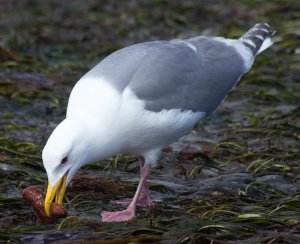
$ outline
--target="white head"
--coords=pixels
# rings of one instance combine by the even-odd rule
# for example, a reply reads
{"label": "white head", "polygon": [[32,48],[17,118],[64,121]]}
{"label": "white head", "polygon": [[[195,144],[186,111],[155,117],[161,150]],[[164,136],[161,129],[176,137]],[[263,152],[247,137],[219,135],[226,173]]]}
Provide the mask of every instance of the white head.
{"label": "white head", "polygon": [[68,172],[67,182],[69,183],[72,177],[80,167],[84,165],[86,157],[81,151],[82,143],[80,143],[80,127],[75,123],[71,120],[64,119],[55,129],[49,138],[44,148],[42,153],[43,163],[47,173],[49,183],[53,186],[55,186],[59,179],[67,172]]}
{"label": "white head", "polygon": [[[62,204],[64,193],[68,184],[79,169],[84,165],[93,161],[104,159],[117,153],[117,149],[112,147],[111,139],[99,125],[97,126],[93,125],[86,120],[74,119],[64,119],[55,129],[49,138],[42,152],[43,163],[47,173],[49,182],[45,202],[45,212],[49,215],[50,206],[55,196],[58,204]],[[103,139],[100,142],[99,139]]]}
{"label": "white head", "polygon": [[108,129],[108,125],[105,126],[100,124],[99,121],[95,122],[91,117],[90,119],[79,117],[77,117],[72,119],[68,118],[61,122],[55,129],[49,138],[43,150],[43,161],[48,177],[49,182],[45,202],[45,210],[47,215],[49,216],[50,207],[55,195],[57,204],[62,204],[63,198],[68,184],[79,169],[84,165],[91,162],[104,159],[118,153],[120,146],[117,139],[118,136],[116,130]]}
{"label": "white head", "polygon": [[81,130],[78,124],[71,120],[65,119],[55,129],[49,138],[44,148],[42,153],[43,163],[47,173],[48,177],[48,186],[46,198],[45,203],[45,211],[49,217],[50,206],[55,196],[58,204],[62,204],[64,194],[67,185],[81,166],[83,166],[86,162],[88,152],[83,153],[82,149],[83,145],[80,141],[81,135]]}

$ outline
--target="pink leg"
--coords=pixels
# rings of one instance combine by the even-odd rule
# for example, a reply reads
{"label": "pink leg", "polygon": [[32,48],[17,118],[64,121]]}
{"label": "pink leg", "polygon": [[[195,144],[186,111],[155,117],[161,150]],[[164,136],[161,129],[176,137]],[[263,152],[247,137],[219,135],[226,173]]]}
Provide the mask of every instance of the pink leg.
{"label": "pink leg", "polygon": [[[149,193],[149,190],[145,183],[145,185],[144,188],[143,188],[139,197],[136,204],[137,206],[144,207],[144,208],[149,207],[153,205],[153,202]],[[121,200],[117,200],[111,201],[114,203],[124,205],[129,205],[132,201],[132,199],[125,199]]]}
{"label": "pink leg", "polygon": [[145,184],[148,176],[150,172],[150,168],[148,165],[144,165],[142,168],[141,172],[141,176],[137,190],[132,201],[129,205],[126,210],[114,212],[111,212],[105,211],[101,213],[103,223],[104,222],[122,222],[127,221],[135,217],[136,204],[141,194],[143,189],[145,188]]}
{"label": "pink leg", "polygon": [[[149,207],[153,205],[153,202],[150,195],[149,188],[148,189],[147,184],[146,181],[143,187],[140,195],[137,201],[136,205],[138,206],[145,207]],[[117,200],[111,201],[118,204],[126,205],[128,205],[133,201],[130,199],[125,199],[123,200]],[[142,169],[144,165],[144,159],[143,157],[139,157],[140,165],[141,179],[142,177]]]}
{"label": "pink leg", "polygon": [[[149,207],[153,205],[153,202],[151,198],[149,189],[147,185],[147,184],[146,180],[140,196],[138,200],[137,204],[143,207]],[[140,164],[140,168],[141,176],[142,178],[142,173],[144,165],[145,165],[145,161],[143,157],[139,157]]]}

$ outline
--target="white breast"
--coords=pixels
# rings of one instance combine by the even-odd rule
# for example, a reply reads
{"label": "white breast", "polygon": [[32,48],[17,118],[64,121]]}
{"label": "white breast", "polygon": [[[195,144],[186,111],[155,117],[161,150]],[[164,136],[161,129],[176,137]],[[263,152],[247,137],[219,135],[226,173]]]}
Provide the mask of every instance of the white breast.
{"label": "white breast", "polygon": [[124,92],[120,111],[119,124],[121,129],[120,134],[121,138],[126,141],[127,149],[128,151],[135,150],[136,153],[143,153],[148,150],[157,148],[160,149],[176,140],[192,129],[199,120],[205,116],[204,112],[181,111],[180,109],[164,110],[157,112],[148,111],[144,109],[144,102],[136,97],[134,93],[128,88]]}
{"label": "white breast", "polygon": [[100,78],[99,79],[91,78],[83,78],[75,85],[71,93],[69,100],[67,111],[67,117],[83,116],[90,119],[102,121],[100,122],[109,124],[118,115],[121,102],[122,98],[120,93],[115,89],[106,81]]}

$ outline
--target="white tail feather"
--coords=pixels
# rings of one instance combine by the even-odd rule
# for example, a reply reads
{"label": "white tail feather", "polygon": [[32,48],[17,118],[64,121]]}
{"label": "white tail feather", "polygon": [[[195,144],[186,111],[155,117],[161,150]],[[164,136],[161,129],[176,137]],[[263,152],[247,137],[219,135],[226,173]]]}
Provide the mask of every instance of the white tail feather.
{"label": "white tail feather", "polygon": [[256,55],[260,54],[262,52],[271,46],[273,43],[270,37],[267,37],[263,42],[261,46]]}

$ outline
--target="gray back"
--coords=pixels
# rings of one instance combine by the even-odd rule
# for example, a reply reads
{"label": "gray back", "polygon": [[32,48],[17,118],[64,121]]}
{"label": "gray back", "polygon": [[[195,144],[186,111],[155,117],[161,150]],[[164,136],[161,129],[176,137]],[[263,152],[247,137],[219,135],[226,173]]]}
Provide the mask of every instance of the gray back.
{"label": "gray back", "polygon": [[179,40],[150,42],[134,45],[120,50],[109,56],[87,74],[91,76],[104,76],[121,92],[128,86],[136,94],[138,98],[145,101],[145,109],[156,112],[166,109],[176,109],[197,111],[204,112],[208,115],[215,110],[227,94],[235,85],[244,71],[244,61],[235,49],[221,41],[206,37],[198,37],[188,41],[197,48],[197,53],[185,43]]}

